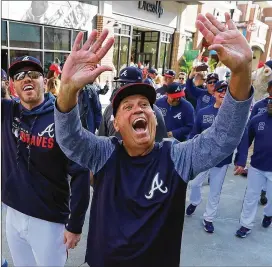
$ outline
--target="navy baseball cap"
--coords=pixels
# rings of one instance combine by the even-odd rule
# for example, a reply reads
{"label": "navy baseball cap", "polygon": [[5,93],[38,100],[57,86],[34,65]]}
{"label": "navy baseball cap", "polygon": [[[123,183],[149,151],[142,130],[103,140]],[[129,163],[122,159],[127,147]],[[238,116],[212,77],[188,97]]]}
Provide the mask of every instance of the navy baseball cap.
{"label": "navy baseball cap", "polygon": [[268,82],[268,87],[272,86],[272,80]]}
{"label": "navy baseball cap", "polygon": [[265,62],[265,66],[266,65],[272,69],[272,60],[268,60],[270,61]]}
{"label": "navy baseball cap", "polygon": [[115,82],[130,83],[141,83],[143,79],[142,72],[141,70],[135,67],[128,67],[124,68],[120,71],[119,76],[114,78]]}
{"label": "navy baseball cap", "polygon": [[43,69],[41,63],[37,58],[30,56],[23,56],[14,59],[9,69],[9,76],[12,77],[15,75],[18,70],[24,67],[29,66],[34,67],[34,69],[44,74]]}
{"label": "navy baseball cap", "polygon": [[150,85],[145,83],[128,83],[118,89],[117,90],[112,101],[113,112],[113,116],[115,117],[119,106],[122,100],[129,96],[134,95],[142,95],[146,97],[148,99],[151,106],[153,109],[153,104],[155,103],[156,99],[156,92],[153,86]]}
{"label": "navy baseball cap", "polygon": [[176,74],[176,72],[170,69],[171,70],[164,71],[166,72],[162,75],[166,77],[171,77],[175,78]]}
{"label": "navy baseball cap", "polygon": [[4,71],[6,70],[1,69],[1,81],[7,81],[8,80],[7,75],[8,74]]}
{"label": "navy baseball cap", "polygon": [[184,88],[180,83],[174,82],[167,86],[166,91],[167,94],[172,98],[180,98],[185,96]]}
{"label": "navy baseball cap", "polygon": [[206,81],[208,82],[210,80],[214,79],[218,81],[219,79],[219,78],[218,74],[214,73],[211,73],[207,75]]}
{"label": "navy baseball cap", "polygon": [[150,68],[149,70],[148,68],[148,73],[152,74],[156,74],[157,76],[158,73],[156,69],[154,68]]}
{"label": "navy baseball cap", "polygon": [[224,89],[222,88],[227,89],[228,87],[228,82],[226,81],[220,80],[222,81],[218,81],[215,85],[214,90],[216,91],[220,91],[220,89]]}

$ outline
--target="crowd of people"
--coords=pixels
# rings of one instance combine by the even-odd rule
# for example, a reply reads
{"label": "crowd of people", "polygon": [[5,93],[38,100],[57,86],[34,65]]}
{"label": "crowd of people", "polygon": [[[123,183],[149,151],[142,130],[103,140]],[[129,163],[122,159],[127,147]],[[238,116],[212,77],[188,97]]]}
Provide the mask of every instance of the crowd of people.
{"label": "crowd of people", "polygon": [[[6,208],[6,235],[14,266],[64,266],[68,256],[68,249],[76,247],[80,239],[85,216],[90,200],[90,186],[94,188],[90,217],[88,240],[85,260],[89,265],[98,267],[179,266],[184,214],[191,216],[201,201],[201,188],[205,179],[209,179],[210,191],[203,219],[204,231],[214,233],[214,222],[224,181],[229,165],[234,162],[236,174],[247,174],[247,184],[237,237],[246,237],[252,230],[259,200],[265,206],[262,227],[267,228],[272,224],[272,80],[267,85],[268,97],[256,103],[249,117],[254,91],[251,85],[251,67],[252,53],[248,43],[226,13],[226,25],[221,24],[211,14],[198,16],[196,26],[217,53],[220,60],[229,70],[224,77],[215,72],[203,72],[194,67],[189,73],[166,70],[161,77],[155,68],[142,69],[134,66],[123,68],[115,79],[109,104],[103,113],[98,94],[107,94],[109,87],[108,80],[103,88],[99,84],[99,75],[111,68],[97,65],[112,46],[114,38],[107,38],[108,31],[104,30],[97,39],[97,32],[93,31],[81,48],[82,32],[77,36],[71,53],[62,68],[54,62],[46,75],[39,60],[30,56],[15,58],[7,73],[1,70],[2,124],[2,201]],[[253,142],[254,148],[250,166],[246,173],[248,151]],[[184,210],[188,182],[191,189],[189,206]],[[9,79],[13,84],[16,96],[9,91]],[[2,258],[2,266],[8,264]],[[272,62],[265,63],[272,66]]]}

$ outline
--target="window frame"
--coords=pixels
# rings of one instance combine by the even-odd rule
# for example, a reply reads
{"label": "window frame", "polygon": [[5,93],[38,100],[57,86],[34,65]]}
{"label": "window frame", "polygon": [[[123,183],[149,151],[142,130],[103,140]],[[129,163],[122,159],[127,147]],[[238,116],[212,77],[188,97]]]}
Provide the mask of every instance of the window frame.
{"label": "window frame", "polygon": [[[2,46],[2,43],[1,45],[1,49],[4,49],[8,51],[8,69],[9,67],[11,62],[10,53],[11,50],[30,51],[34,51],[41,52],[41,63],[44,69],[44,61],[45,53],[48,52],[59,53],[63,53],[70,54],[72,50],[73,43],[73,36],[74,32],[78,32],[80,31],[84,32],[84,36],[83,41],[84,42],[87,40],[88,36],[88,31],[79,29],[68,28],[55,26],[41,24],[35,23],[31,23],[19,21],[5,19],[1,19],[1,22],[6,20],[7,26],[7,46]],[[41,27],[41,48],[33,48],[29,47],[29,48],[22,47],[10,46],[10,22],[13,23],[32,25]],[[44,41],[45,39],[44,37],[45,27],[50,28],[55,28],[61,30],[68,30],[70,33],[70,39],[69,37],[70,42],[69,49],[71,50],[59,50],[45,49]]]}

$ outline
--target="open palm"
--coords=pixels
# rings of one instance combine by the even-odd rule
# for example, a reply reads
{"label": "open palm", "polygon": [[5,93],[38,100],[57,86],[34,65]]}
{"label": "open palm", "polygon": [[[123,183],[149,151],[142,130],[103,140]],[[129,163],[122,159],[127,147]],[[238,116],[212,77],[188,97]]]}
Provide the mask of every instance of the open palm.
{"label": "open palm", "polygon": [[230,18],[229,14],[225,13],[226,22],[226,26],[221,23],[212,15],[208,13],[206,17],[200,14],[197,19],[196,26],[203,35],[207,42],[210,43],[209,50],[215,50],[217,53],[220,61],[225,65],[233,72],[238,72],[250,63],[252,59],[252,52],[250,47],[247,41],[243,35],[239,31],[236,27],[233,22]]}
{"label": "open palm", "polygon": [[105,45],[102,48],[102,45],[108,34],[108,30],[104,30],[96,41],[97,34],[97,30],[93,30],[88,39],[81,48],[80,48],[83,35],[82,31],[78,34],[75,40],[72,51],[65,63],[63,69],[61,80],[62,84],[69,84],[73,90],[79,90],[89,83],[92,83],[102,72],[106,71],[110,71],[113,69],[108,66],[101,66],[97,67],[97,65],[100,61],[106,54],[112,46],[114,42],[114,38],[109,38]]}

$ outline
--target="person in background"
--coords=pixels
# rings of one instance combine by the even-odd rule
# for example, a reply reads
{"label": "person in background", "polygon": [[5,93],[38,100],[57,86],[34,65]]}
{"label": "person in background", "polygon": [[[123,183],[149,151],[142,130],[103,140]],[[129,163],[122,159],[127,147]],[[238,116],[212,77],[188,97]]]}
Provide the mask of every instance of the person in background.
{"label": "person in background", "polygon": [[144,81],[148,76],[148,68],[144,67],[142,69],[142,75]]}
{"label": "person in background", "polygon": [[80,118],[82,123],[82,126],[89,131],[93,133],[97,130],[98,130],[102,119],[102,108],[97,91],[96,90],[96,86],[93,82],[93,84],[88,84],[79,92],[78,101]]}
{"label": "person in background", "polygon": [[61,69],[59,65],[55,63],[54,63],[50,65],[49,70],[47,74],[47,78],[48,80],[53,77],[55,78],[59,78],[60,74],[62,73]]}
{"label": "person in background", "polygon": [[267,202],[264,208],[264,216],[262,222],[262,227],[267,228],[272,224],[272,166],[271,162],[272,156],[272,144],[271,140],[272,126],[272,97],[268,97],[267,102],[267,111],[254,116],[249,120],[248,125],[244,133],[242,140],[246,145],[243,153],[247,155],[243,159],[241,166],[237,165],[238,168],[242,170],[244,165],[245,165],[248,153],[248,149],[254,141],[254,149],[247,175],[247,187],[243,202],[243,206],[240,218],[240,223],[241,227],[237,230],[236,235],[237,237],[244,238],[251,233],[253,227],[258,205],[259,196],[263,187],[266,187],[266,192]]}
{"label": "person in background", "polygon": [[176,138],[180,142],[187,140],[187,138],[193,127],[194,123],[194,111],[193,107],[187,100],[183,99],[184,95],[185,95],[184,91],[182,87],[179,83],[174,82],[167,86],[166,95],[156,100],[156,104],[160,109],[163,115],[166,126],[168,137],[172,137]]}
{"label": "person in background", "polygon": [[[114,122],[113,109],[111,102],[106,108],[103,114],[102,121],[99,128],[98,133],[99,136],[116,136],[120,141],[122,138],[120,134],[114,127],[113,120]],[[116,91],[121,86],[125,84],[140,83],[142,82],[142,72],[138,68],[132,67],[128,67],[121,70],[118,79],[115,80],[116,86]],[[164,138],[168,138],[164,120],[164,119],[160,110],[156,105],[153,105],[155,116],[156,114],[157,121],[156,134],[155,138],[156,142],[161,142]],[[115,97],[113,93],[112,99]],[[125,72],[126,76],[123,75]]]}
{"label": "person in background", "polygon": [[156,88],[155,79],[158,74],[157,70],[153,68],[149,68],[148,70],[148,74],[146,80],[145,78],[144,83],[146,83],[154,87],[155,88]]}
{"label": "person in background", "polygon": [[180,72],[178,75],[178,81],[181,85],[185,85],[186,84],[186,80],[187,74],[184,72]]}
{"label": "person in background", "polygon": [[164,83],[161,87],[156,90],[157,99],[158,99],[166,94],[166,90],[168,85],[172,84],[174,81],[176,76],[176,72],[170,69],[166,71],[165,72],[163,75],[164,79]]}
{"label": "person in background", "polygon": [[[190,205],[186,208],[186,215],[189,216],[193,214],[196,208],[201,202],[201,188],[205,179],[208,173],[210,181],[210,190],[208,199],[205,210],[203,223],[205,231],[209,233],[213,233],[214,231],[213,221],[216,215],[217,209],[219,204],[221,192],[222,188],[229,164],[231,165],[233,153],[226,158],[214,167],[208,170],[197,175],[195,179],[191,181]],[[190,139],[201,133],[210,127],[211,127],[219,111],[227,92],[228,84],[226,81],[220,81],[216,83],[214,95],[216,100],[215,104],[204,108],[199,111],[196,118],[193,129],[190,135]],[[235,163],[240,164],[239,161]]]}
{"label": "person in background", "polygon": [[46,92],[50,92],[52,94],[56,97],[57,97],[60,87],[60,80],[57,78],[53,78],[55,77],[51,78],[47,81]]}
{"label": "person in background", "polygon": [[162,86],[163,84],[163,79],[161,75],[159,74],[158,74],[155,79],[155,88],[156,90]]}
{"label": "person in background", "polygon": [[217,74],[215,73],[211,73],[207,75],[206,82],[207,86],[207,90],[196,86],[193,81],[194,78],[197,73],[195,69],[196,68],[193,68],[186,82],[186,90],[195,98],[197,102],[196,111],[197,112],[202,108],[212,105],[216,102],[213,96],[214,90],[214,86],[215,84],[218,80],[219,79]]}

